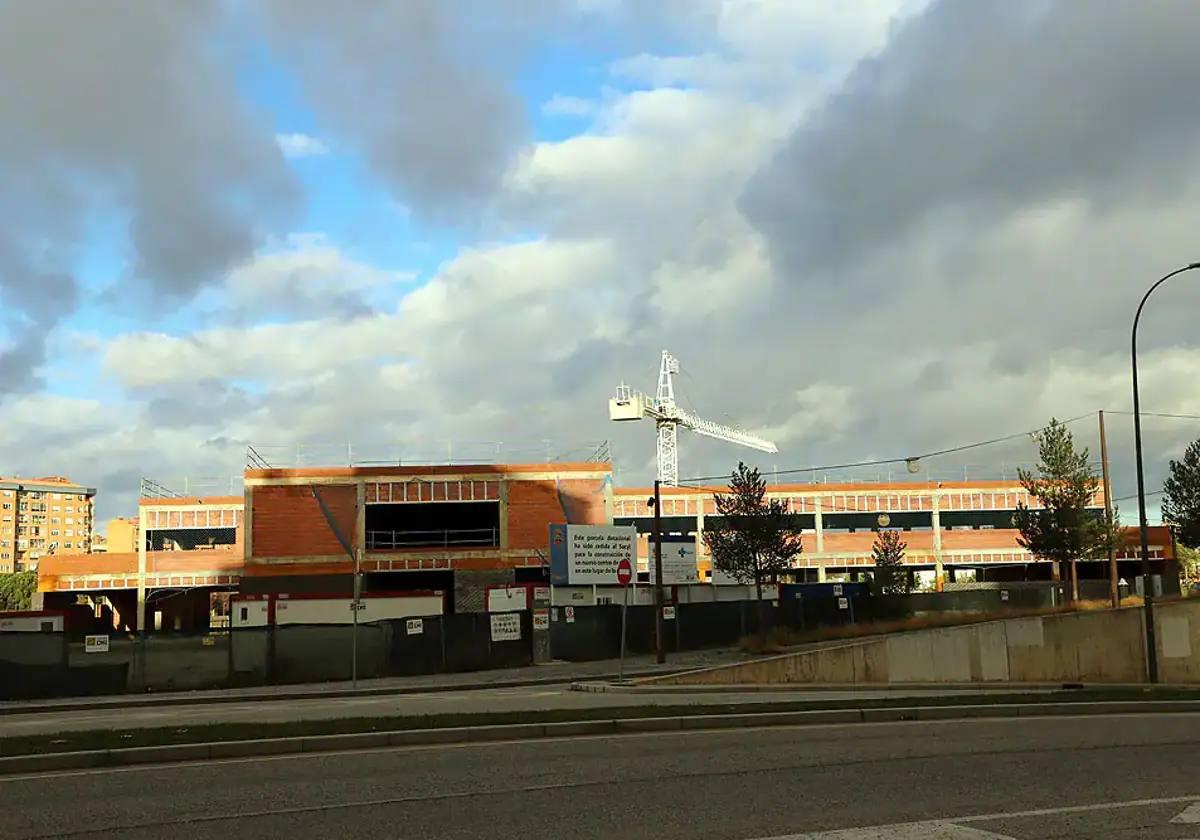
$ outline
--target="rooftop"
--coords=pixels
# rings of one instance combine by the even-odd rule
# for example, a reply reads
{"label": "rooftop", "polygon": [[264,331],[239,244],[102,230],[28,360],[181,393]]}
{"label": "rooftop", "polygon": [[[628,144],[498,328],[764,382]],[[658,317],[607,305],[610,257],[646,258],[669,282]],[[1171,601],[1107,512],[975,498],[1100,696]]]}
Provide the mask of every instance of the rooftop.
{"label": "rooftop", "polygon": [[0,488],[7,489],[34,490],[43,490],[55,492],[67,491],[95,495],[95,488],[80,485],[63,476],[49,476],[28,478],[15,476],[13,477],[0,477]]}

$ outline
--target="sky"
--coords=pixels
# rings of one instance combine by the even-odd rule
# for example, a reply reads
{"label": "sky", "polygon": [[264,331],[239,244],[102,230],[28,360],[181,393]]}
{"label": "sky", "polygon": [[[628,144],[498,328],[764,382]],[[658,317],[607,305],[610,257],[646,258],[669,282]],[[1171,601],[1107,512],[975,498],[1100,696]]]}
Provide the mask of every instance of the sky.
{"label": "sky", "polygon": [[[311,0],[166,3],[9,0],[0,4],[0,473],[65,476],[99,488],[99,518],[131,513],[142,476],[191,493],[232,487],[251,447],[273,465],[359,460],[584,457],[607,440],[622,484],[653,478],[653,426],[608,421],[606,401],[620,381],[652,391],[663,348],[680,358],[679,404],[709,419],[740,425],[778,442],[771,457],[684,434],[681,477],[728,473],[740,457],[782,477],[820,480],[830,472],[787,470],[920,454],[1036,429],[1053,416],[1070,419],[1081,443],[1096,451],[1095,411],[1107,410],[1115,496],[1133,493],[1128,331],[1139,296],[1159,275],[1200,258],[1200,112],[1192,106],[1200,20],[1190,0],[1134,4],[1031,0],[396,0],[350,5]],[[1181,276],[1157,293],[1143,316],[1140,344],[1143,409],[1158,414],[1200,415],[1200,273]],[[1031,441],[1021,438],[923,461],[926,477],[1008,474],[1034,456]],[[1200,420],[1152,416],[1146,423],[1148,483],[1157,490],[1169,460],[1200,434]]]}

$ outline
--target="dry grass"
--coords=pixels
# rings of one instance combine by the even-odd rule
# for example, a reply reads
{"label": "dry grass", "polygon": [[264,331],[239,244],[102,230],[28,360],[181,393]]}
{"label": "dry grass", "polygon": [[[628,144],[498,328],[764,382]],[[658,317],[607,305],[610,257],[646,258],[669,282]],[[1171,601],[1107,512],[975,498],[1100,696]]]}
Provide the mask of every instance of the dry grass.
{"label": "dry grass", "polygon": [[[929,613],[896,620],[867,622],[822,627],[803,633],[788,627],[775,627],[765,638],[758,636],[746,636],[739,639],[738,646],[743,652],[756,655],[766,655],[784,653],[799,645],[822,641],[857,638],[916,630],[969,625],[1003,619],[1051,615],[1080,611],[1092,611],[1112,608],[1109,600],[1092,600],[1071,605],[1048,608],[1006,609],[981,612],[965,612]],[[1141,607],[1144,600],[1139,596],[1128,596],[1120,601],[1120,607]],[[1177,597],[1156,598],[1156,603],[1180,599]]]}

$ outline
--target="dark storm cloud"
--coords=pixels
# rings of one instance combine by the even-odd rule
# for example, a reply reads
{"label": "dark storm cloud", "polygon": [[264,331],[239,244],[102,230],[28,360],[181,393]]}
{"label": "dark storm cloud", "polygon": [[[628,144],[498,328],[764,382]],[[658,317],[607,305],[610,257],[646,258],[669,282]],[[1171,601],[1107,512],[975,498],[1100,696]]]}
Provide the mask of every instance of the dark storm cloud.
{"label": "dark storm cloud", "polygon": [[1079,195],[1100,206],[1176,189],[1178,173],[1191,169],[1200,121],[1200,111],[1193,107],[1195,80],[1200,77],[1200,15],[1193,0],[1164,0],[1152,3],[942,0],[899,29],[880,56],[860,63],[841,91],[801,125],[749,186],[743,206],[791,270],[844,264],[901,235],[937,211],[973,210],[993,213],[1051,196]]}
{"label": "dark storm cloud", "polygon": [[555,22],[564,4],[561,0],[399,0],[356,5],[351,15],[345,6],[317,0],[273,0],[266,5],[266,31],[284,58],[298,69],[310,102],[342,144],[360,148],[374,170],[418,213],[445,220],[492,192],[529,133],[524,108],[511,78],[526,45]]}
{"label": "dark storm cloud", "polygon": [[[0,5],[0,181],[4,186],[0,200],[0,289],[5,307],[2,327],[9,337],[24,337],[17,351],[24,362],[39,360],[46,331],[71,311],[79,294],[74,272],[88,226],[128,227],[131,275],[159,292],[188,294],[252,251],[265,228],[290,212],[300,197],[267,125],[259,123],[239,102],[227,63],[212,46],[217,6],[203,2],[147,4],[128,1],[92,3],[17,0]],[[0,379],[0,392],[18,383]]]}

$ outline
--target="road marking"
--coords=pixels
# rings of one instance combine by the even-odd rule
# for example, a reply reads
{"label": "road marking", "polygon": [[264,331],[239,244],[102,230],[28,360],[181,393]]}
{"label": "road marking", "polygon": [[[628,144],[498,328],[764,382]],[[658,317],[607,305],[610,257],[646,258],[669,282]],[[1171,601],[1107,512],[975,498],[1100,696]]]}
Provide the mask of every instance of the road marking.
{"label": "road marking", "polygon": [[1196,824],[1200,823],[1200,802],[1196,802],[1188,806],[1188,807],[1173,818],[1171,822],[1177,824]]}
{"label": "road marking", "polygon": [[[960,824],[1016,818],[1054,815],[1171,804],[1190,803],[1189,807],[1172,819],[1173,823],[1200,823],[1200,795],[1191,795],[1094,804],[966,816],[919,822],[838,830],[816,833],[781,835],[759,840],[922,840],[986,840],[1013,840],[1003,835],[979,831]],[[978,833],[936,833],[940,831],[974,831]]]}
{"label": "road marking", "polygon": [[1017,840],[1008,835],[1003,835],[951,823],[938,821],[901,824],[860,829],[848,829],[788,836],[787,840]]}

